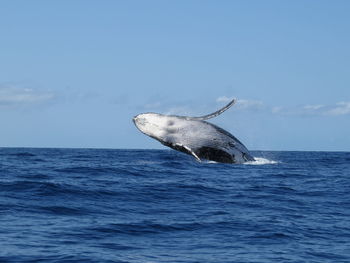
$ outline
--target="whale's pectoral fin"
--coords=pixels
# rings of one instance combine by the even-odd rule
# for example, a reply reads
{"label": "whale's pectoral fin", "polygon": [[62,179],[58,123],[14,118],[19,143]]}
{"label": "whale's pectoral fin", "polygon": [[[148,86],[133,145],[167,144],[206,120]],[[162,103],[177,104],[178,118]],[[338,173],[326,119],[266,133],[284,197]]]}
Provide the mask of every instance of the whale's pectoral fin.
{"label": "whale's pectoral fin", "polygon": [[212,118],[213,118],[219,115],[231,107],[236,101],[235,99],[232,99],[227,105],[220,109],[215,112],[214,112],[210,114],[198,117],[186,117],[186,119],[191,120],[206,120]]}
{"label": "whale's pectoral fin", "polygon": [[201,160],[190,147],[177,143],[176,143],[172,145],[173,148],[177,150],[179,150],[183,152],[185,152],[192,155],[198,162],[201,162]]}

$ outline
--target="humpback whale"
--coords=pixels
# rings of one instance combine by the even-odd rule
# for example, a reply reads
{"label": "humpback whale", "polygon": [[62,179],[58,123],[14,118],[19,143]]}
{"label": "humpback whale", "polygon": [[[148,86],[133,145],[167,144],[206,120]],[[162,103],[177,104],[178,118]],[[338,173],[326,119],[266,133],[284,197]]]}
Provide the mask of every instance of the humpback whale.
{"label": "humpback whale", "polygon": [[249,152],[247,148],[235,137],[230,133],[223,129],[213,124],[206,121],[219,115],[228,109],[237,101],[234,99],[224,107],[210,114],[198,117],[181,116],[173,115],[167,115],[155,113],[143,113],[138,115],[133,118],[133,122],[140,131],[148,136],[157,140],[164,145],[176,150],[192,155],[196,160],[200,162],[204,159],[222,163],[231,163],[240,164],[249,161],[254,161],[254,157]]}

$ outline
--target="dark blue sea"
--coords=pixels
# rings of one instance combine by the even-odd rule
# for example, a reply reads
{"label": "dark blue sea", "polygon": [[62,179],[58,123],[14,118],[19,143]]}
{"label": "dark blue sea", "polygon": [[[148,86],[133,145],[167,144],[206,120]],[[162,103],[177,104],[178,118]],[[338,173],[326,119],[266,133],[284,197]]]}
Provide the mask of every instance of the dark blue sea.
{"label": "dark blue sea", "polygon": [[171,150],[127,150],[0,148],[0,262],[79,262],[154,263],[163,262],[180,263],[277,262],[316,262],[350,262],[350,152],[253,152],[254,156],[259,157],[257,162],[239,165],[223,164],[210,162],[198,163],[190,156]]}

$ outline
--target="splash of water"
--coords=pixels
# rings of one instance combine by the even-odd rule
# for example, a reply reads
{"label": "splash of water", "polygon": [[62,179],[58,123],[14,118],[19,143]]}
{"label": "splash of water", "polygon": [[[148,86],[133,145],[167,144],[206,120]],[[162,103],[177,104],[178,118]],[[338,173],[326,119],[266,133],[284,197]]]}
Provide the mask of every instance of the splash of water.
{"label": "splash of water", "polygon": [[277,164],[278,162],[273,160],[265,159],[267,158],[258,157],[254,157],[255,161],[251,161],[243,163],[246,165],[260,165],[273,164]]}
{"label": "splash of water", "polygon": [[[260,165],[275,164],[279,163],[278,161],[270,160],[265,158],[259,157],[254,157],[255,160],[253,161],[249,161],[242,164],[247,165]],[[203,160],[202,162],[206,164],[217,164],[219,163],[214,161],[208,160]]]}

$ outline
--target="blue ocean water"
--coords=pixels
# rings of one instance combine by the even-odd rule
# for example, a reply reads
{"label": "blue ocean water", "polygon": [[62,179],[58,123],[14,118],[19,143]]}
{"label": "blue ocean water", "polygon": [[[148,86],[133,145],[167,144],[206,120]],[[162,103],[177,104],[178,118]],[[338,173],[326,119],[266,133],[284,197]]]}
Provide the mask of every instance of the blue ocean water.
{"label": "blue ocean water", "polygon": [[208,262],[213,263],[236,262],[350,262],[350,152],[253,152],[253,156],[260,157],[257,162],[239,165],[212,163],[198,163],[190,156],[171,150],[124,150],[0,148],[0,262],[138,262],[152,263],[161,262]]}

